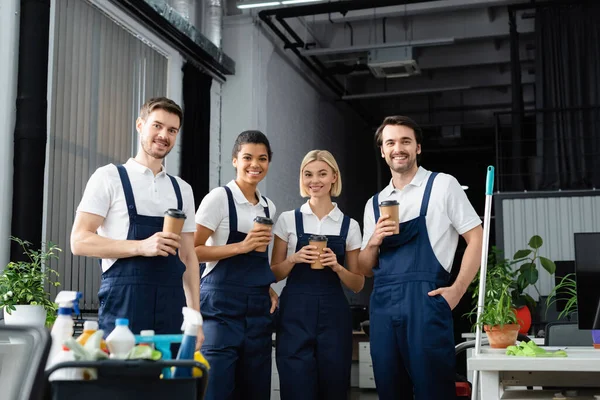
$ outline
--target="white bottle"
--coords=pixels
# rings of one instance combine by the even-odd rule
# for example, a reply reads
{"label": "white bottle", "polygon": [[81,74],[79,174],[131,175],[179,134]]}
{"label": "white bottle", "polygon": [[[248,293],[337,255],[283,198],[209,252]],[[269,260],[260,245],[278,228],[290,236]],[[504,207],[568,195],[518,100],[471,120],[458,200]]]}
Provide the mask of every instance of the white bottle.
{"label": "white bottle", "polygon": [[50,352],[48,358],[47,369],[54,364],[54,360],[61,351],[65,341],[73,336],[74,332],[74,322],[72,318],[72,312],[79,314],[78,302],[82,295],[78,292],[74,291],[62,291],[58,293],[55,302],[59,305],[57,318],[54,323],[51,331],[52,343]]}
{"label": "white bottle", "polygon": [[128,319],[124,318],[120,318],[115,320],[115,327],[106,340],[107,345],[110,353],[110,358],[119,359],[125,359],[130,351],[135,345],[135,337],[128,327]]}
{"label": "white bottle", "polygon": [[[50,381],[59,380],[59,381],[70,380],[83,380],[83,370],[80,368],[61,368],[52,373],[49,378]],[[67,347],[63,346],[62,350],[57,354],[52,361],[52,366],[63,362],[75,361],[74,353]]]}

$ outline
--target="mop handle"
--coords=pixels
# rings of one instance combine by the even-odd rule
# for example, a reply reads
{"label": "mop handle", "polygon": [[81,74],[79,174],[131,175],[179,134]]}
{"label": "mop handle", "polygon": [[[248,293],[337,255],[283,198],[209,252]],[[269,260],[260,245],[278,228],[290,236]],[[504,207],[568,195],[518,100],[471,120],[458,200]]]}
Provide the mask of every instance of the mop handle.
{"label": "mop handle", "polygon": [[[480,280],[478,299],[477,315],[477,319],[474,356],[477,356],[481,350],[481,326],[479,323],[484,306],[486,285],[488,250],[492,201],[494,178],[494,166],[488,166],[486,180],[486,196],[484,216],[483,233],[481,261]],[[473,370],[472,395],[472,399],[478,399],[478,385],[479,371]]]}

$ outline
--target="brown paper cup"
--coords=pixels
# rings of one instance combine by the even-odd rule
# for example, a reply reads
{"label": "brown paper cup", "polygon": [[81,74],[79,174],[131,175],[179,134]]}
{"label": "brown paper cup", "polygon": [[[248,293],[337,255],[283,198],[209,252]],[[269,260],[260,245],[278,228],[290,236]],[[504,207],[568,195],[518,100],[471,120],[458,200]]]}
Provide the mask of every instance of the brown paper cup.
{"label": "brown paper cup", "polygon": [[390,216],[389,220],[395,222],[394,230],[394,234],[399,234],[399,205],[396,201],[396,204],[384,204],[387,202],[382,202],[380,205],[380,211],[381,215],[388,215]]}
{"label": "brown paper cup", "polygon": [[163,232],[167,232],[174,233],[180,235],[182,231],[183,226],[186,219],[186,215],[182,211],[175,209],[168,209],[165,213],[163,224]]}
{"label": "brown paper cup", "polygon": [[[261,227],[266,228],[270,231],[271,231],[273,226],[273,222],[270,218],[264,217],[256,217],[254,221],[254,227]],[[267,251],[268,246],[266,244],[265,246],[261,246],[256,248],[255,251],[259,252],[263,252]]]}
{"label": "brown paper cup", "polygon": [[[316,246],[318,251],[319,251],[319,255],[323,253],[323,249],[327,247],[327,238],[324,236],[311,236],[309,239],[309,245]],[[316,259],[318,260],[311,264],[311,269],[320,270],[324,269],[326,267],[321,264],[321,263],[320,259]]]}

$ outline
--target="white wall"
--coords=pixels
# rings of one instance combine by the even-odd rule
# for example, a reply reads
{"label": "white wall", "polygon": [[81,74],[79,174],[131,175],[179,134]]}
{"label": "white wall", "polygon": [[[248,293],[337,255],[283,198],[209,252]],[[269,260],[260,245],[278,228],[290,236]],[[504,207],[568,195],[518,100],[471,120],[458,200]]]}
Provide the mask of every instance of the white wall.
{"label": "white wall", "polygon": [[18,68],[19,33],[20,19],[20,0],[3,0],[0,4],[0,51],[0,86],[0,94],[0,136],[0,184],[2,188],[0,195],[0,271],[8,263],[10,256],[10,244],[9,237],[11,230],[13,171],[14,132],[16,117],[16,99]]}
{"label": "white wall", "polygon": [[[300,197],[298,185],[300,163],[305,154],[312,149],[325,149],[331,151],[339,163],[343,178],[343,192],[338,201],[342,210],[360,222],[365,202],[375,191],[375,162],[372,134],[360,118],[343,104],[327,97],[327,93],[321,93],[316,84],[307,80],[295,58],[288,58],[247,15],[225,18],[223,50],[236,61],[236,75],[228,78],[222,89],[222,105],[220,141],[220,149],[212,149],[221,151],[220,164],[221,170],[219,184],[224,184],[235,176],[231,161],[231,150],[235,139],[242,130],[257,129],[262,131],[269,137],[274,155],[267,178],[261,183],[260,188],[275,203],[278,213],[298,207],[304,200]],[[218,140],[211,135],[211,144]],[[213,154],[210,160],[217,160],[217,155]]]}

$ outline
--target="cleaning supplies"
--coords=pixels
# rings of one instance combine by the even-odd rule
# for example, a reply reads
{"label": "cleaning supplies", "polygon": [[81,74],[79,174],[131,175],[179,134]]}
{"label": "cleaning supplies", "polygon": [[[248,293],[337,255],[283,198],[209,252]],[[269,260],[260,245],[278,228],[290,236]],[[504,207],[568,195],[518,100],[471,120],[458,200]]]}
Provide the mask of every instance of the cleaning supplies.
{"label": "cleaning supplies", "polygon": [[109,335],[106,340],[106,342],[110,352],[110,358],[122,359],[126,359],[129,353],[135,345],[135,338],[128,326],[129,321],[125,318],[118,318],[115,322],[115,328]]}
{"label": "cleaning supplies", "polygon": [[[58,380],[62,381],[69,380],[79,380],[84,379],[83,369],[79,368],[61,368],[52,373],[48,379],[51,381]],[[59,353],[56,354],[54,358],[54,363],[57,364],[64,362],[76,361],[76,359],[73,352],[67,346],[63,346]]]}
{"label": "cleaning supplies", "polygon": [[[140,331],[140,336],[143,338],[153,338],[155,335],[155,331],[153,330],[144,330]],[[147,342],[142,342],[139,344],[149,346],[153,349],[155,349],[154,341],[150,340]]]}
{"label": "cleaning supplies", "polygon": [[[194,354],[194,360],[204,365],[210,370],[210,366],[208,362],[205,357],[204,357],[200,351],[196,351]],[[195,377],[202,377],[203,375],[203,371],[199,368],[193,368],[193,372],[192,376]]]}
{"label": "cleaning supplies", "polygon": [[[77,342],[83,346],[85,345],[88,340],[98,329],[98,323],[95,321],[84,321],[83,333],[77,338]],[[101,349],[106,352],[108,352],[108,349],[105,340],[102,339],[100,343]]]}
{"label": "cleaning supplies", "polygon": [[[200,312],[188,307],[183,307],[182,311],[183,313],[184,321],[181,329],[184,331],[182,342],[177,356],[177,360],[193,360],[195,351],[198,329],[202,326],[203,320]],[[190,367],[176,367],[172,376],[176,378],[187,377],[192,377],[192,372]]]}
{"label": "cleaning supplies", "polygon": [[65,341],[73,336],[73,329],[74,323],[72,317],[73,311],[77,316],[79,313],[79,307],[78,303],[82,295],[80,292],[72,291],[60,291],[55,300],[59,307],[58,310],[58,315],[51,331],[52,343],[51,349],[48,358],[48,362],[46,369],[55,364],[55,358],[62,350],[63,345]]}

